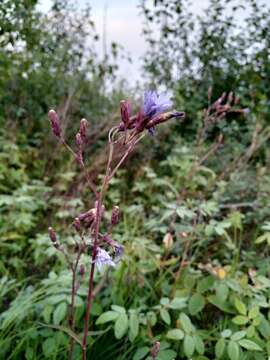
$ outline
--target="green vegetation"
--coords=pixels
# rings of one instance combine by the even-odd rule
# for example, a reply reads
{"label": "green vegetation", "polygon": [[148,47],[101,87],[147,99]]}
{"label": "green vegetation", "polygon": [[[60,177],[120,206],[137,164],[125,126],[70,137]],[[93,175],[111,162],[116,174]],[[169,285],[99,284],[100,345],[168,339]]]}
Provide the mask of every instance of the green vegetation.
{"label": "green vegetation", "polygon": [[[161,342],[157,360],[189,359],[198,360],[266,360],[270,355],[270,281],[269,277],[270,213],[269,111],[270,91],[270,9],[259,1],[210,1],[209,10],[198,20],[191,14],[187,1],[155,1],[155,6],[148,0],[141,3],[149,49],[145,57],[145,88],[163,88],[172,94],[175,109],[187,112],[186,120],[160,125],[154,137],[147,136],[112,181],[105,202],[106,209],[118,204],[122,219],[113,234],[114,240],[124,245],[125,251],[122,259],[115,269],[104,269],[95,275],[95,285],[98,290],[92,310],[89,331],[90,350],[89,359],[152,360],[150,352],[155,341]],[[0,233],[1,237],[0,282],[0,359],[11,360],[67,359],[71,331],[67,320],[70,305],[71,277],[64,256],[52,246],[47,229],[52,223],[60,237],[60,241],[71,249],[75,232],[70,225],[77,215],[93,206],[93,199],[77,165],[69,155],[64,153],[51,134],[47,114],[50,107],[58,110],[66,137],[72,142],[82,116],[90,122],[85,153],[89,175],[96,184],[98,174],[104,174],[106,162],[106,142],[108,129],[119,122],[118,108],[120,99],[138,97],[143,92],[138,87],[128,91],[127,81],[117,81],[119,46],[113,43],[105,59],[99,60],[94,49],[99,40],[89,9],[73,9],[70,1],[55,1],[52,9],[47,15],[38,13],[36,0],[21,1],[5,0],[0,3]],[[80,341],[82,336],[90,261],[86,254],[82,260],[87,270],[76,295],[74,359],[81,359]],[[215,117],[213,105],[220,97],[221,114]]]}

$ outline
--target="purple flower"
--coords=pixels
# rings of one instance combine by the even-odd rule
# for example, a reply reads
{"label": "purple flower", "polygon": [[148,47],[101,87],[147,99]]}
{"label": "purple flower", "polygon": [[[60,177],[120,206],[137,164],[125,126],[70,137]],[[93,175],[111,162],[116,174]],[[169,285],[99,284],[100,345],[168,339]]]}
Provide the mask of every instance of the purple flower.
{"label": "purple flower", "polygon": [[115,257],[114,259],[116,263],[118,263],[123,255],[124,251],[124,247],[121,245],[119,245],[115,247]]}
{"label": "purple flower", "polygon": [[96,259],[95,261],[97,266],[99,270],[105,265],[113,266],[114,268],[115,264],[111,257],[108,253],[108,252],[103,249],[99,247],[98,246]]}
{"label": "purple flower", "polygon": [[167,94],[162,94],[158,95],[155,91],[146,91],[144,95],[143,111],[145,116],[150,117],[150,118],[166,111],[170,108],[172,107],[172,101],[165,95]]}

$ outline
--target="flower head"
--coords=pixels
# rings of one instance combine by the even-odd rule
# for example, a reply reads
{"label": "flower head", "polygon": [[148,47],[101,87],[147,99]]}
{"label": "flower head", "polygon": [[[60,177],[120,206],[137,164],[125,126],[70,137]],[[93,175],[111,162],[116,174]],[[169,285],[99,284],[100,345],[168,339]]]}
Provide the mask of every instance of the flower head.
{"label": "flower head", "polygon": [[98,268],[101,269],[104,265],[115,266],[115,264],[108,252],[103,249],[99,247],[98,246],[96,259],[95,261]]}
{"label": "flower head", "polygon": [[162,94],[158,95],[155,91],[148,91],[144,93],[143,111],[144,115],[150,118],[166,111],[170,108],[172,107],[172,101],[165,95],[167,94]]}

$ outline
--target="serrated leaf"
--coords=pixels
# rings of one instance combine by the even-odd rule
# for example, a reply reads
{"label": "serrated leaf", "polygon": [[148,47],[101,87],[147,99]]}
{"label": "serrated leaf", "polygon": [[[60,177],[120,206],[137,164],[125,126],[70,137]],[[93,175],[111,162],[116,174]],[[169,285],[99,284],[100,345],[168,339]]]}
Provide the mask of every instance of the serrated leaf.
{"label": "serrated leaf", "polygon": [[172,324],[171,323],[171,318],[169,312],[164,308],[163,307],[160,311],[160,315],[163,321],[168,325]]}
{"label": "serrated leaf", "polygon": [[53,324],[58,325],[60,324],[65,317],[67,312],[67,304],[65,302],[61,302],[63,303],[58,304],[56,308],[53,313]]}
{"label": "serrated leaf", "polygon": [[256,343],[250,340],[246,339],[241,339],[243,340],[239,340],[239,342],[238,342],[240,346],[248,350],[258,351],[262,351],[263,349]]}
{"label": "serrated leaf", "polygon": [[195,344],[192,336],[188,334],[186,334],[184,340],[183,347],[185,355],[189,358],[193,355],[195,348]]}
{"label": "serrated leaf", "polygon": [[249,320],[248,317],[240,315],[237,316],[232,319],[232,322],[238,325],[243,325],[247,324]]}
{"label": "serrated leaf", "polygon": [[233,341],[229,341],[229,343],[227,349],[228,355],[230,359],[231,360],[238,360],[239,358],[239,347],[237,343]]}
{"label": "serrated leaf", "polygon": [[247,313],[247,309],[244,303],[242,302],[237,298],[236,298],[234,303],[236,308],[240,314],[245,316]]}
{"label": "serrated leaf", "polygon": [[114,328],[114,332],[116,339],[121,339],[126,333],[128,329],[128,317],[126,313],[120,313],[119,316],[115,322]]}
{"label": "serrated leaf", "polygon": [[98,325],[106,323],[112,321],[116,320],[119,316],[119,312],[113,311],[108,311],[100,315],[96,321],[97,326]]}
{"label": "serrated leaf", "polygon": [[177,340],[182,340],[184,337],[184,332],[180,329],[171,329],[173,330],[169,330],[166,336],[168,339]]}
{"label": "serrated leaf", "polygon": [[205,300],[203,296],[199,293],[195,293],[190,299],[188,307],[190,314],[193,315],[197,314],[199,312],[204,308],[205,304]]}
{"label": "serrated leaf", "polygon": [[215,354],[218,359],[221,358],[224,352],[226,345],[225,339],[224,338],[220,338],[222,339],[219,339],[215,346]]}
{"label": "serrated leaf", "polygon": [[139,332],[139,322],[138,315],[135,313],[131,313],[129,317],[129,338],[131,342],[133,342],[137,336]]}

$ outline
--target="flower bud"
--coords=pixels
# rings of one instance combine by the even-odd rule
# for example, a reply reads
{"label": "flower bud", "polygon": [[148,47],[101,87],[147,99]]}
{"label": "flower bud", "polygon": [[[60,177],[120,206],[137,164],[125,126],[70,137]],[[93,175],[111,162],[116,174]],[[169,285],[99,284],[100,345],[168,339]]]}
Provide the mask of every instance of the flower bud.
{"label": "flower bud", "polygon": [[163,243],[166,250],[170,250],[172,248],[173,244],[173,237],[171,233],[169,232],[164,236],[163,241]]}
{"label": "flower bud", "polygon": [[73,224],[75,229],[76,229],[77,232],[80,232],[81,228],[81,223],[79,218],[77,217],[76,217]]}
{"label": "flower bud", "polygon": [[82,264],[81,263],[79,270],[79,274],[82,278],[84,276],[85,272],[85,266]]}
{"label": "flower bud", "polygon": [[60,138],[61,134],[61,128],[59,118],[57,114],[54,110],[50,110],[48,114],[49,119],[51,123],[52,130],[55,136],[59,138]]}
{"label": "flower bud", "polygon": [[80,133],[77,133],[76,136],[76,144],[80,149],[83,144],[83,142],[82,137]]}
{"label": "flower bud", "polygon": [[50,238],[53,244],[54,244],[58,241],[57,240],[56,234],[52,227],[49,227],[48,230]]}
{"label": "flower bud", "polygon": [[130,102],[129,102],[125,100],[121,100],[120,103],[120,110],[122,122],[126,125],[125,126],[129,123],[129,119],[131,111],[131,106]]}
{"label": "flower bud", "polygon": [[111,223],[113,226],[118,224],[119,223],[120,211],[119,207],[118,206],[114,206],[112,212],[111,219]]}
{"label": "flower bud", "polygon": [[150,354],[153,360],[155,360],[157,357],[159,353],[160,349],[160,342],[156,341],[158,342],[155,342],[151,349]]}
{"label": "flower bud", "polygon": [[83,118],[82,120],[81,118],[80,124],[80,128],[79,132],[83,142],[84,140],[85,142],[86,136],[86,129],[88,125],[88,124],[87,120]]}

